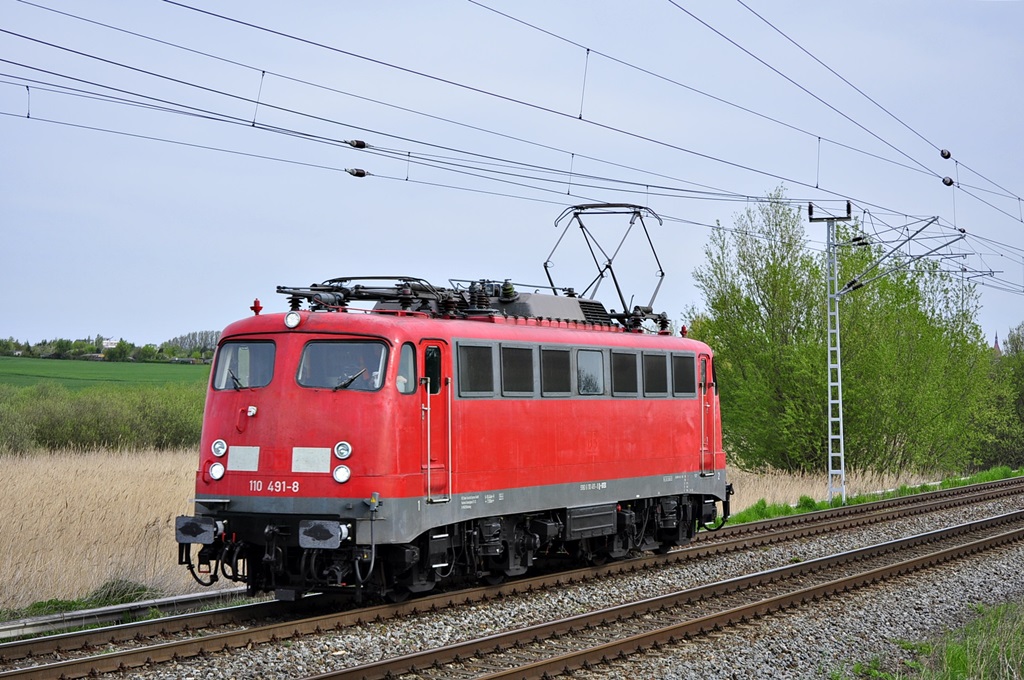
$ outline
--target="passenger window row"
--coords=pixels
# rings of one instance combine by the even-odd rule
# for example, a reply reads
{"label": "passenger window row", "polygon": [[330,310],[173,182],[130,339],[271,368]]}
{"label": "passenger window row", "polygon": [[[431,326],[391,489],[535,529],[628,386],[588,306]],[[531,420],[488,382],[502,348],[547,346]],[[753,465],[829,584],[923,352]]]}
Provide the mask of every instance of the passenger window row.
{"label": "passenger window row", "polygon": [[506,343],[460,342],[457,346],[458,389],[460,397],[551,397],[596,396],[665,398],[670,397],[695,398],[697,393],[696,376],[696,355],[685,352],[664,352],[601,348],[574,348]]}

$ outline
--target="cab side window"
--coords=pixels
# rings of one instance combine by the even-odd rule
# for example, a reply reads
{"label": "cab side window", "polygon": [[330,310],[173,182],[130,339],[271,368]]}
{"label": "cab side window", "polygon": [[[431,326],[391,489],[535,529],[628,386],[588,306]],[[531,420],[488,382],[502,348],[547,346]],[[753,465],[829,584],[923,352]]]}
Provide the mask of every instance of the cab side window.
{"label": "cab side window", "polygon": [[398,391],[403,394],[411,394],[416,392],[417,386],[416,381],[415,348],[411,343],[405,343],[401,348],[397,379],[396,384]]}
{"label": "cab side window", "polygon": [[428,346],[425,351],[424,364],[424,373],[429,382],[429,390],[430,394],[438,394],[441,389],[441,351],[439,347],[435,346]]}

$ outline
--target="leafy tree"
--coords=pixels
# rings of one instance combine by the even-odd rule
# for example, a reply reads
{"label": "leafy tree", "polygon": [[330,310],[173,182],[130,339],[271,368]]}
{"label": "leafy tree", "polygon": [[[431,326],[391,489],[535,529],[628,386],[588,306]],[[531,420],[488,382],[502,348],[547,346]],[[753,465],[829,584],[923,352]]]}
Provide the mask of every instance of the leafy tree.
{"label": "leafy tree", "polygon": [[[809,254],[799,212],[787,205],[781,188],[737,217],[734,230],[715,232],[705,250],[706,260],[693,275],[705,297],[706,312],[691,311],[691,334],[715,347],[723,415],[723,439],[734,461],[747,468],[771,467],[819,472],[827,465],[828,443],[827,296],[824,257]],[[894,271],[840,298],[846,465],[848,470],[963,469],[976,463],[986,449],[985,430],[990,441],[1008,433],[1004,409],[986,379],[991,361],[975,321],[977,297],[973,287],[945,276],[934,261],[887,260]],[[850,281],[883,255],[883,248],[839,249],[840,281]],[[841,243],[857,233],[857,224],[838,230]]]}
{"label": "leafy tree", "polygon": [[165,342],[162,347],[164,352],[171,356],[193,356],[198,352],[197,358],[211,355],[219,339],[219,331],[196,331],[173,338]]}
{"label": "leafy tree", "polygon": [[132,358],[137,361],[153,361],[157,356],[158,351],[156,345],[152,344],[148,344],[141,347],[136,347],[131,354]]}
{"label": "leafy tree", "polygon": [[989,372],[989,389],[983,396],[988,407],[981,411],[975,422],[981,441],[973,461],[977,467],[989,467],[995,465],[1007,465],[1017,467],[1024,465],[1024,322],[1012,330],[1004,340],[1001,356],[992,351]]}
{"label": "leafy tree", "polygon": [[54,341],[53,346],[53,353],[55,358],[64,359],[70,358],[73,344],[69,339],[59,339]]}
{"label": "leafy tree", "polygon": [[70,354],[70,358],[80,358],[84,355],[97,353],[96,347],[90,339],[76,339],[72,344]]}
{"label": "leafy tree", "polygon": [[[895,472],[906,468],[960,470],[970,465],[970,452],[980,444],[970,422],[981,416],[989,358],[974,318],[978,304],[974,287],[951,279],[934,261],[907,262],[905,257],[896,256],[885,263],[887,268],[899,268],[840,299],[845,429],[848,468]],[[881,245],[862,249],[839,249],[841,282],[855,278],[884,253]],[[839,240],[843,242],[855,234],[856,224],[851,230],[839,229]]]}
{"label": "leafy tree", "polygon": [[753,468],[769,466],[792,470],[820,469],[825,453],[825,352],[822,342],[824,323],[824,282],[820,260],[809,254],[799,213],[787,205],[781,188],[737,217],[734,231],[715,230],[705,251],[706,261],[693,275],[706,300],[707,312],[692,320],[691,334],[715,347],[723,415],[723,435],[726,447],[740,465]]}
{"label": "leafy tree", "polygon": [[105,357],[108,361],[128,361],[135,346],[121,338],[115,347],[107,349],[104,353]]}

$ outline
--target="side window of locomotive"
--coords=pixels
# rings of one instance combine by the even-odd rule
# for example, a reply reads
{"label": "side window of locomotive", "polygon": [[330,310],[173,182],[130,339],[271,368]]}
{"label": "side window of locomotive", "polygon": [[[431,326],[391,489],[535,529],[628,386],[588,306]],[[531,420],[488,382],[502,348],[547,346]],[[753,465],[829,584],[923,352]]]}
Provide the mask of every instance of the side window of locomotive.
{"label": "side window of locomotive", "polygon": [[415,348],[411,343],[405,343],[400,350],[398,373],[396,380],[396,386],[399,392],[403,394],[410,394],[415,393],[417,388],[416,381]]}
{"label": "side window of locomotive", "polygon": [[600,395],[605,393],[604,380],[604,358],[602,352],[598,350],[578,350],[577,355],[577,390],[580,395]]}
{"label": "side window of locomotive", "polygon": [[425,375],[429,383],[429,394],[438,394],[441,389],[441,351],[439,347],[431,345],[425,348],[424,361],[425,365],[424,369]]}
{"label": "side window of locomotive", "polygon": [[637,365],[637,355],[633,353],[612,351],[612,396],[625,396],[637,394],[638,388]]}
{"label": "side window of locomotive", "polygon": [[306,387],[333,390],[374,391],[380,389],[384,380],[387,357],[387,346],[380,342],[364,341],[311,341],[304,347],[296,379],[300,385]]}
{"label": "side window of locomotive", "polygon": [[493,350],[492,346],[465,345],[460,343],[458,351],[459,363],[459,390],[461,396],[492,396],[494,391],[494,373]]}
{"label": "side window of locomotive", "polygon": [[542,396],[568,396],[571,392],[571,376],[570,351],[561,349],[541,349],[541,378]]}
{"label": "side window of locomotive", "polygon": [[214,378],[212,383],[214,390],[224,390],[262,387],[269,384],[273,376],[275,356],[275,344],[269,341],[230,341],[220,345],[213,374]]}
{"label": "side window of locomotive", "polygon": [[502,394],[508,396],[534,396],[534,353],[533,348],[501,346],[501,374]]}
{"label": "side window of locomotive", "polygon": [[667,396],[668,392],[668,379],[667,356],[662,354],[650,354],[644,353],[642,358],[643,360],[643,369],[644,391],[645,396]]}
{"label": "side window of locomotive", "polygon": [[696,395],[695,357],[691,355],[674,355],[672,357],[672,368],[673,394],[676,396],[685,396],[692,397]]}

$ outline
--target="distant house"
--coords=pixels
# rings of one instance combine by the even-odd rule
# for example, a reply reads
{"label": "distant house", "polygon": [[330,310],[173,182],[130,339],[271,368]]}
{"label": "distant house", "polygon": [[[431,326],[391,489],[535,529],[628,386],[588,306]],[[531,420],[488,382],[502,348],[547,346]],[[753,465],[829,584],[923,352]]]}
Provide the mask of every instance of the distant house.
{"label": "distant house", "polygon": [[106,350],[107,349],[113,349],[117,347],[118,341],[110,339],[105,339],[102,343],[102,349]]}

